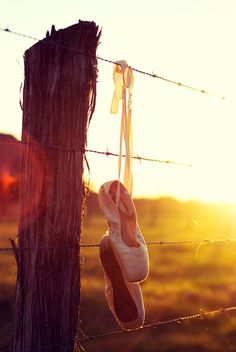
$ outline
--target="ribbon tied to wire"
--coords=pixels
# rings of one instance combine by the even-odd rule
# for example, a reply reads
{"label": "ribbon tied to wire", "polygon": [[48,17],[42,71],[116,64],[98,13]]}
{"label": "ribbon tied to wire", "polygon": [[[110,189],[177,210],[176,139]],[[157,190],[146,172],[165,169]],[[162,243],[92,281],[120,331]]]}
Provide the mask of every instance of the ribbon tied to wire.
{"label": "ribbon tied to wire", "polygon": [[[121,175],[121,169],[123,141],[124,139],[125,145],[126,155],[125,159],[124,172],[123,183],[127,190],[132,196],[133,186],[132,166],[133,144],[132,119],[132,101],[133,85],[134,81],[133,72],[132,68],[128,66],[126,60],[116,61],[113,71],[113,78],[115,87],[111,107],[111,114],[118,114],[119,104],[122,100],[122,112],[121,116],[120,137],[119,155],[118,162],[118,176],[119,182]],[[116,203],[120,202],[119,201],[119,192],[118,190]]]}

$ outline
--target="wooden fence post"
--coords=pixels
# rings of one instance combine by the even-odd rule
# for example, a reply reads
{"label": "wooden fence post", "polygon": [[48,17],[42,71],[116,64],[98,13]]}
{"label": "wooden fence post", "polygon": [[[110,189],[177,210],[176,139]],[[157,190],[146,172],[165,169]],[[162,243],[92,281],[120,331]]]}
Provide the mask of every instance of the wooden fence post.
{"label": "wooden fence post", "polygon": [[25,77],[23,99],[23,117],[22,140],[23,146],[18,244],[15,249],[18,270],[13,322],[12,352],[20,352],[41,351],[46,352],[57,351],[70,352],[80,349],[74,339],[77,333],[80,296],[80,254],[79,245],[81,229],[81,216],[83,209],[84,190],[82,177],[83,171],[83,160],[87,128],[95,107],[97,68],[96,51],[100,35],[100,31],[94,22],[81,22],[57,32],[52,25],[52,32],[25,52]]}

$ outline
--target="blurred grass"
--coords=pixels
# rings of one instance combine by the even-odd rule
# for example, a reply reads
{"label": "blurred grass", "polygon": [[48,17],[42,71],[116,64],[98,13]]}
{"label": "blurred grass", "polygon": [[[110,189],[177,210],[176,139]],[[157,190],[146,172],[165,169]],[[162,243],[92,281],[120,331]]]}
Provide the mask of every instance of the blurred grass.
{"label": "blurred grass", "polygon": [[[224,244],[205,244],[200,246],[187,244],[171,246],[162,245],[154,246],[149,246],[150,266],[150,274],[147,280],[141,283],[146,311],[146,323],[165,320],[196,313],[236,305],[236,244],[232,243]],[[224,352],[236,351],[236,313],[230,313],[212,318],[163,326],[126,334],[84,342],[83,346],[87,352],[97,351],[130,352],[183,352],[205,352],[209,351]],[[140,226],[147,241],[158,241],[236,237],[235,207],[229,206],[198,204],[193,202],[180,203],[172,199],[147,200],[137,200],[136,204]],[[82,329],[85,335],[91,335],[120,329],[116,323],[107,305],[104,294],[104,283],[103,274],[98,255],[98,248],[81,248],[81,267],[82,271],[80,316]],[[11,319],[11,309],[14,295],[15,275],[15,267],[13,255],[9,253],[1,253],[0,258],[0,352],[9,351]],[[91,212],[88,204],[88,215],[84,222],[82,237],[82,243],[91,243],[98,242],[107,229],[102,215],[96,207]],[[10,217],[2,219],[0,226],[0,246],[8,245],[8,239],[16,232],[17,220]]]}

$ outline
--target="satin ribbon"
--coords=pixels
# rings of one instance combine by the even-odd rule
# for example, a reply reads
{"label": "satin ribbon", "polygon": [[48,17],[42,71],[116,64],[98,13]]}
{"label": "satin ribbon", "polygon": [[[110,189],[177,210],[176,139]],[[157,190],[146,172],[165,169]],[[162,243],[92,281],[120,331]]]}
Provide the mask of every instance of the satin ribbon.
{"label": "satin ribbon", "polygon": [[[121,60],[114,66],[113,75],[114,84],[115,88],[112,101],[111,108],[111,113],[115,114],[119,112],[118,111],[120,100],[122,100],[122,113],[121,117],[120,138],[119,156],[118,163],[118,178],[120,182],[121,173],[122,155],[123,139],[125,143],[125,159],[124,172],[123,183],[131,196],[133,188],[132,163],[133,145],[132,120],[132,100],[133,84],[134,80],[132,68],[128,66],[127,61]],[[117,194],[117,204],[120,197],[120,189],[118,189]]]}

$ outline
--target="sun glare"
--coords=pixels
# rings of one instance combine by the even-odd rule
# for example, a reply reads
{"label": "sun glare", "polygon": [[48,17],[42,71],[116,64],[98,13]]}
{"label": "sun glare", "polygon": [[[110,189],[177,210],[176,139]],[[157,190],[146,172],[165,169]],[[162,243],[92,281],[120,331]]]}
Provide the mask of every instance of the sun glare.
{"label": "sun glare", "polygon": [[12,176],[10,175],[8,170],[4,170],[6,171],[3,171],[1,179],[2,184],[3,188],[3,190],[7,192],[9,189],[9,188],[13,183],[18,182],[19,178],[20,177],[14,176]]}

